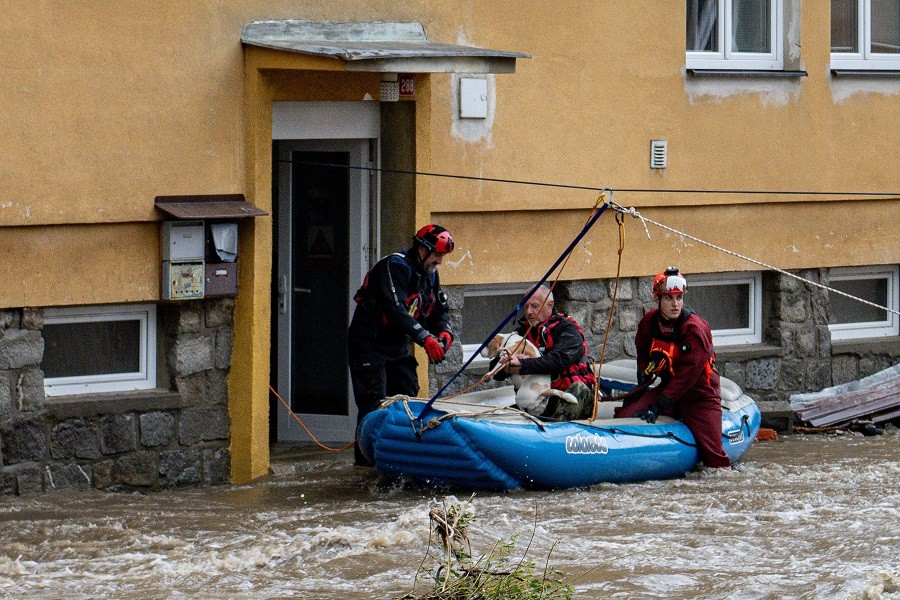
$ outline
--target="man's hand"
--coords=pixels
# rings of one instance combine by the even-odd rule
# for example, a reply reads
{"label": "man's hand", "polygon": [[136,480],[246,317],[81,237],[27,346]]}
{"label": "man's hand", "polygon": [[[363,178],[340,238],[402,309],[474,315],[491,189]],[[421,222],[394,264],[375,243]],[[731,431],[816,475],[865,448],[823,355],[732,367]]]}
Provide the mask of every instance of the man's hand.
{"label": "man's hand", "polygon": [[506,371],[509,373],[514,374],[518,373],[521,367],[521,359],[528,358],[526,354],[511,354],[506,366]]}
{"label": "man's hand", "polygon": [[435,364],[442,362],[445,357],[445,351],[438,339],[430,335],[424,339],[423,346],[428,356],[430,363]]}
{"label": "man's hand", "polygon": [[438,335],[438,339],[442,346],[445,352],[449,350],[452,345],[453,341],[453,335],[446,331],[441,331]]}

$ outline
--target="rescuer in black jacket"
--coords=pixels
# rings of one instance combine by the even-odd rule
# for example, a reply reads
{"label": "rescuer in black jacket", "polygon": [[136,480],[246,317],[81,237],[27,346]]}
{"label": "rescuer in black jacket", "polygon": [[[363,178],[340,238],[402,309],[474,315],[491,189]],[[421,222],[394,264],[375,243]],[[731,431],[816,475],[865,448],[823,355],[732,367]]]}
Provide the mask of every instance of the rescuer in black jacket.
{"label": "rescuer in black jacket", "polygon": [[[449,321],[447,296],[441,289],[437,267],[455,245],[450,234],[444,227],[432,224],[422,227],[413,238],[412,247],[405,251],[387,256],[373,266],[355,297],[357,303],[348,333],[349,364],[355,400],[358,408],[358,423],[386,397],[401,394],[415,397],[419,391],[416,360],[412,352],[412,343],[423,346],[431,363],[441,363],[454,340]],[[356,446],[356,464],[368,464]]]}

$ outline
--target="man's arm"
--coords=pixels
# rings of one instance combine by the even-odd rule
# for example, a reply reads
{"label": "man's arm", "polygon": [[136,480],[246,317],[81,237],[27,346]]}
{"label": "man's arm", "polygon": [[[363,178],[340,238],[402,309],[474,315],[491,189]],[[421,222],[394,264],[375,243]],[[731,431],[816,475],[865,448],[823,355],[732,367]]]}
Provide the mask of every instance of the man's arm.
{"label": "man's arm", "polygon": [[562,321],[555,327],[560,330],[552,348],[542,357],[522,359],[519,373],[523,375],[534,373],[543,374],[558,375],[572,365],[576,364],[584,358],[584,340],[574,325],[567,321]]}

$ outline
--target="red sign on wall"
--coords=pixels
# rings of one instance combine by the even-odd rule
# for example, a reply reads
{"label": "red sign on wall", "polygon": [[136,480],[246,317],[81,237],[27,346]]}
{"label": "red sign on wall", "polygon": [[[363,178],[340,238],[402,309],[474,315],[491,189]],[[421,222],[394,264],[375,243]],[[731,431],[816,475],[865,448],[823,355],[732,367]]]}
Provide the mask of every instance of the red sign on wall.
{"label": "red sign on wall", "polygon": [[413,99],[415,98],[415,76],[411,74],[398,74],[399,92],[400,98]]}

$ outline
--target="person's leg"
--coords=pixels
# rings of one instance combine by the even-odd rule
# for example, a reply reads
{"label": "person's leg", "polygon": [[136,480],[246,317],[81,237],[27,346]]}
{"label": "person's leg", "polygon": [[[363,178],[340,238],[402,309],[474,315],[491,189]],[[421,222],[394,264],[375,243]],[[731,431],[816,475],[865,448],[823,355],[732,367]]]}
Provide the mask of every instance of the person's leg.
{"label": "person's leg", "polygon": [[704,465],[711,467],[730,467],[730,461],[722,446],[722,414],[721,405],[717,398],[699,401],[690,401],[681,407],[681,417],[693,434],[697,445],[698,454]]}
{"label": "person's leg", "polygon": [[401,395],[406,395],[412,397],[416,397],[419,392],[419,385],[417,371],[418,363],[412,355],[401,358],[387,361],[386,366],[386,396]]}
{"label": "person's leg", "polygon": [[577,405],[570,404],[565,402],[559,403],[569,410],[572,416],[565,420],[589,419],[592,415],[593,411],[593,391],[589,386],[582,382],[575,382],[568,387],[566,391],[574,396],[578,401]]}
{"label": "person's leg", "polygon": [[[351,357],[349,361],[351,378],[355,402],[358,408],[357,427],[364,417],[375,409],[376,407],[386,396],[386,382],[385,359],[379,354],[366,354]],[[355,465],[372,466],[370,462],[362,455],[357,442],[355,448]]]}

